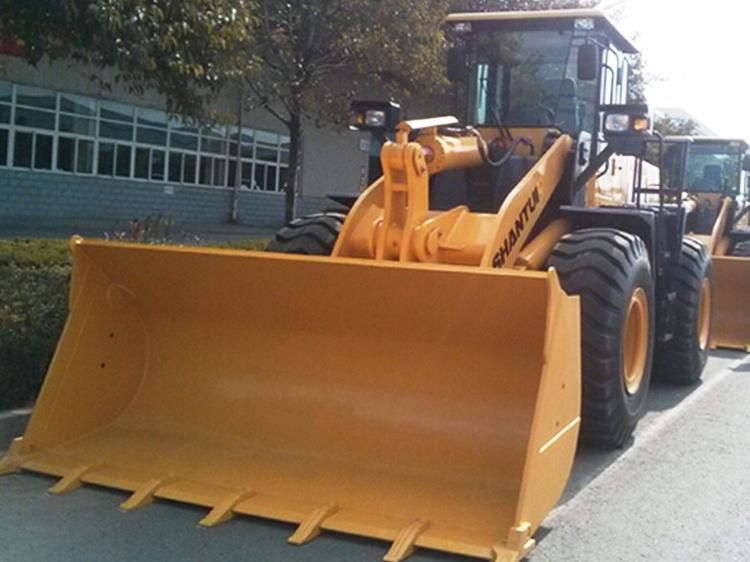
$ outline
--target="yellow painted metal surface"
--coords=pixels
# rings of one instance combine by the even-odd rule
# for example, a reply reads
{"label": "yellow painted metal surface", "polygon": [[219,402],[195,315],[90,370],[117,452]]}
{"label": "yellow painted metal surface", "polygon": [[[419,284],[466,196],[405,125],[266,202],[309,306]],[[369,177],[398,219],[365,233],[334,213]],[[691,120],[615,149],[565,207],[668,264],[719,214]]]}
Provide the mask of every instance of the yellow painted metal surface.
{"label": "yellow painted metal surface", "polygon": [[568,219],[556,219],[547,226],[525,246],[518,256],[516,263],[516,267],[520,269],[533,270],[539,270],[543,269],[556,245],[564,235],[568,234],[572,229],[572,225]]}
{"label": "yellow painted metal surface", "polygon": [[734,257],[713,255],[712,259],[713,269],[713,323],[711,335],[711,346],[731,348],[750,351],[750,259],[741,257]]}
{"label": "yellow painted metal surface", "polygon": [[727,197],[721,203],[719,212],[710,236],[708,248],[710,253],[714,256],[717,252],[717,249],[721,240],[725,237],[727,232],[732,226],[729,222],[731,211],[735,203],[731,198]]}
{"label": "yellow painted metal surface", "polygon": [[70,315],[26,433],[0,464],[0,472],[24,469],[62,477],[54,491],[64,493],[86,483],[134,492],[123,507],[133,510],[161,498],[205,506],[204,525],[212,526],[240,513],[299,524],[289,541],[300,544],[329,529],[393,542],[387,560],[401,560],[418,546],[496,560],[518,560],[533,544],[532,535],[561,494],[571,468],[578,433],[580,397],[578,301],[561,291],[555,272],[516,272],[465,267],[249,253],[239,251],[135,245],[76,240]]}
{"label": "yellow painted metal surface", "polygon": [[[342,229],[332,255],[338,257],[352,257],[407,262],[438,263],[479,266],[483,268],[514,268],[535,226],[559,185],[568,161],[573,139],[566,135],[560,136],[512,190],[495,214],[472,213],[465,205],[440,213],[429,210],[429,174],[443,168],[432,170],[423,150],[424,144],[432,155],[445,151],[445,155],[435,159],[444,162],[447,170],[451,161],[460,161],[465,166],[474,166],[479,161],[469,155],[478,153],[475,139],[459,143],[453,139],[424,135],[419,142],[386,143],[380,156],[385,175],[367,189],[352,208]],[[548,235],[545,247],[548,253],[556,241]],[[553,229],[559,238],[565,232]],[[537,250],[537,258],[543,255]]]}
{"label": "yellow painted metal surface", "polygon": [[734,204],[734,199],[702,193],[693,196],[712,198],[713,206],[719,209],[710,235],[689,234],[690,237],[704,243],[712,255],[712,264],[713,290],[708,292],[704,286],[701,292],[701,301],[699,337],[703,348],[710,333],[710,348],[726,348],[750,351],[750,259],[743,257],[733,257],[727,255],[731,245],[728,233],[733,227],[729,220]]}
{"label": "yellow painted metal surface", "polygon": [[628,394],[635,395],[640,388],[645,372],[648,355],[650,330],[648,309],[649,305],[647,296],[645,291],[639,287],[634,291],[629,304],[625,319],[625,327],[623,331],[622,352],[622,369],[623,383]]}

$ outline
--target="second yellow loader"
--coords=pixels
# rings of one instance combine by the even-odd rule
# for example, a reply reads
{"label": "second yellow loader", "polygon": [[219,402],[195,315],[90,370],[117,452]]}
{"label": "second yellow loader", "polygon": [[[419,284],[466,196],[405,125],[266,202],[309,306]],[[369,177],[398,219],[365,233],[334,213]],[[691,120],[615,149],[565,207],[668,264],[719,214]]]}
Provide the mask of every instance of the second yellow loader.
{"label": "second yellow loader", "polygon": [[738,349],[750,351],[750,229],[748,225],[749,199],[748,184],[750,161],[747,144],[744,140],[712,137],[667,137],[667,145],[685,153],[682,171],[675,174],[675,181],[684,182],[685,200],[683,205],[688,211],[686,229],[690,236],[706,244],[712,254],[715,290],[712,346]]}

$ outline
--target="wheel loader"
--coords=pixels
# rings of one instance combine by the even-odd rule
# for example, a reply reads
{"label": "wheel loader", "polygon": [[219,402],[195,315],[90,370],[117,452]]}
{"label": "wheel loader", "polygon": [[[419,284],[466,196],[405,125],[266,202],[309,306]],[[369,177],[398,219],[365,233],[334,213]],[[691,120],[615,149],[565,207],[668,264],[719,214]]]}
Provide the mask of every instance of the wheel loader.
{"label": "wheel loader", "polygon": [[[130,511],[162,498],[206,507],[202,525],[214,526],[239,513],[294,523],[289,542],[300,545],[329,530],[388,541],[384,561],[401,561],[419,547],[505,562],[520,560],[533,548],[535,531],[558,500],[569,476],[579,437],[606,446],[623,446],[643,412],[655,353],[665,365],[683,361],[684,344],[695,356],[704,353],[710,313],[699,289],[710,279],[710,256],[699,246],[682,240],[684,213],[665,204],[599,208],[586,206],[598,172],[615,152],[641,158],[650,135],[647,107],[626,105],[627,56],[636,50],[599,11],[457,14],[447,18],[452,40],[448,72],[467,100],[464,126],[454,116],[403,120],[397,105],[379,102],[355,104],[352,125],[379,135],[396,134],[381,150],[382,176],[359,196],[347,212],[300,218],[281,231],[267,253],[126,244],[74,238],[70,314],[25,435],[17,440],[0,464],[0,473],[28,470],[60,477],[50,491],[63,494],[87,483],[131,492],[121,507]],[[678,275],[686,267],[699,279],[686,287]]]}
{"label": "wheel loader", "polygon": [[686,227],[689,236],[702,242],[708,247],[713,259],[715,292],[715,318],[711,346],[750,350],[750,322],[746,303],[750,301],[750,232],[748,228],[748,172],[750,168],[750,157],[745,140],[708,137],[668,137],[666,141],[668,146],[685,152],[684,167],[679,181],[683,182],[685,195],[683,203],[688,213]]}

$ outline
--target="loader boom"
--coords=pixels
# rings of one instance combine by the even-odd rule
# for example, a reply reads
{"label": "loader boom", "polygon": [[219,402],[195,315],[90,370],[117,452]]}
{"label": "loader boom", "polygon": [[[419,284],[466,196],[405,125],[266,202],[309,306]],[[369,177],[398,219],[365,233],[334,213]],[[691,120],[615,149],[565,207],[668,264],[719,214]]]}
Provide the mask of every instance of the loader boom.
{"label": "loader boom", "polygon": [[[400,125],[397,141],[384,145],[381,156],[384,177],[369,188],[352,208],[333,252],[333,256],[416,262],[472,265],[484,268],[514,267],[522,249],[562,179],[573,142],[568,135],[560,135],[548,150],[512,190],[496,213],[473,213],[464,205],[440,213],[429,209],[429,174],[449,169],[455,161],[465,167],[479,166],[482,162],[479,143],[484,140],[468,134],[462,138],[440,136],[437,123],[456,123],[440,118],[434,121],[406,122]],[[414,131],[416,126],[424,127],[417,142],[408,142],[408,134]]]}

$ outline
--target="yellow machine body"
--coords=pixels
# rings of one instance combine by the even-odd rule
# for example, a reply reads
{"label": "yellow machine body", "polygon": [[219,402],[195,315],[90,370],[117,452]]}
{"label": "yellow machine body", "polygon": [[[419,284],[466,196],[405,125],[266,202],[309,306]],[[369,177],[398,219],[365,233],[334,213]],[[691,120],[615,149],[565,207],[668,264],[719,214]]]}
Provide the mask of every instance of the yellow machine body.
{"label": "yellow machine body", "polygon": [[[571,469],[578,436],[580,405],[579,300],[562,291],[555,270],[535,271],[567,226],[558,220],[529,242],[529,233],[563,174],[572,140],[562,135],[511,193],[497,214],[479,215],[461,207],[440,214],[427,209],[427,178],[439,165],[477,165],[476,144],[437,136],[437,130],[424,122],[403,125],[398,140],[383,149],[385,177],[368,190],[350,213],[332,258],[74,240],[70,315],[27,430],[0,465],[0,474],[24,469],[61,477],[52,492],[64,492],[89,483],[133,492],[122,507],[132,510],[160,497],[206,507],[205,525],[214,525],[238,513],[298,524],[289,541],[300,545],[326,529],[391,541],[385,560],[402,560],[418,546],[500,561],[519,561],[533,545],[533,534],[560,497]],[[427,130],[423,144],[407,141],[413,126]]]}
{"label": "yellow machine body", "polygon": [[733,226],[731,219],[735,206],[735,201],[729,196],[714,205],[719,208],[712,232],[709,236],[692,235],[705,243],[712,255],[714,292],[713,311],[713,328],[710,346],[750,351],[750,258],[729,255],[731,243],[728,235]]}
{"label": "yellow machine body", "polygon": [[746,257],[737,257],[713,255],[714,311],[712,346],[750,351],[750,259]]}
{"label": "yellow machine body", "polygon": [[[746,228],[748,212],[746,201],[743,206],[738,195],[743,193],[747,170],[745,162],[748,146],[743,139],[704,137],[675,137],[667,137],[667,142],[675,142],[687,146],[687,163],[693,156],[695,147],[699,165],[709,163],[719,169],[717,178],[706,177],[708,166],[703,169],[703,177],[692,177],[682,204],[687,215],[697,215],[687,235],[704,243],[712,256],[713,283],[713,322],[711,334],[711,347],[750,350],[750,257],[733,255],[733,246],[742,230]],[[707,155],[719,155],[725,159],[730,157],[734,160],[700,160]],[[735,165],[736,176],[732,176],[730,162]],[[686,178],[689,174],[688,167],[683,171]]]}

